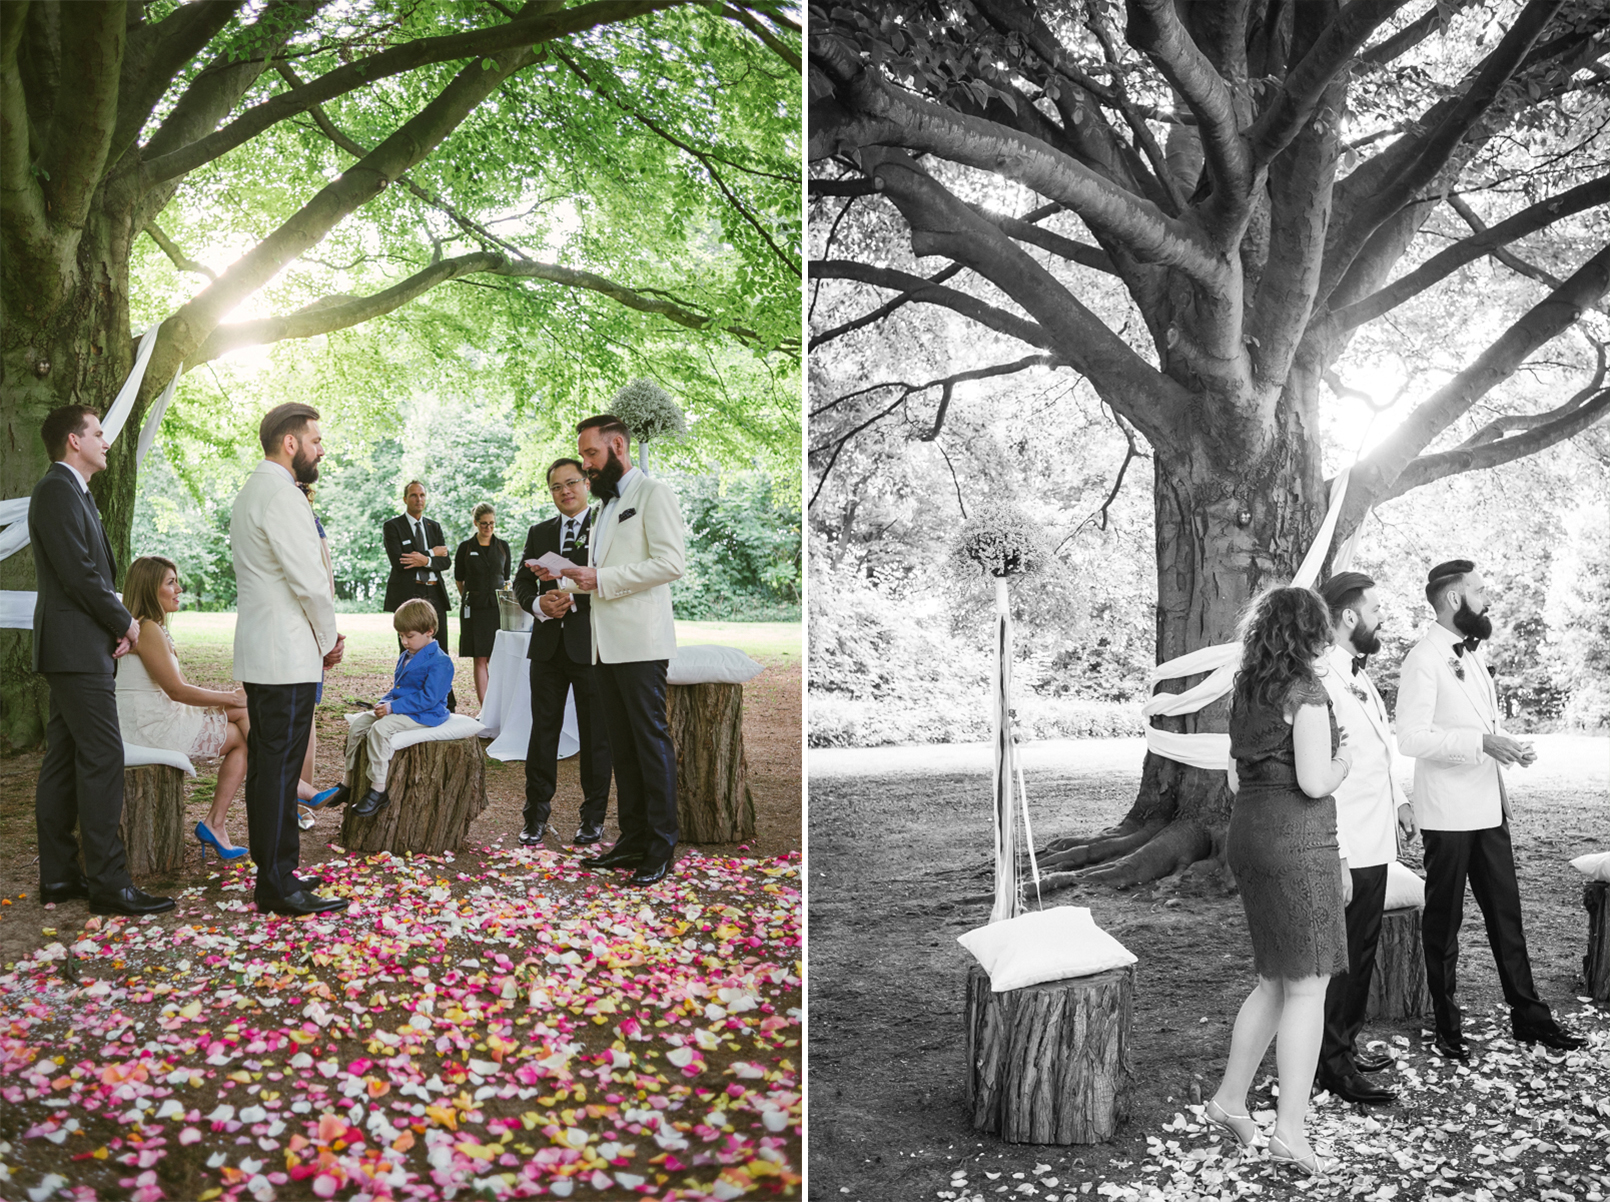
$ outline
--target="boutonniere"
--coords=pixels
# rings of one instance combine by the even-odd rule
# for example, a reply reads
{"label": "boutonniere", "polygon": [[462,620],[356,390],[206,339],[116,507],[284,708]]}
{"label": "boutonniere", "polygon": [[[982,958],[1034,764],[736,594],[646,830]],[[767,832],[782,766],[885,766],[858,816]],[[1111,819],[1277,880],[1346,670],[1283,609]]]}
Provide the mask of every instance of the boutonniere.
{"label": "boutonniere", "polygon": [[622,522],[634,516],[636,512],[635,508],[630,508],[619,514],[617,520]]}
{"label": "boutonniere", "polygon": [[1465,680],[1465,672],[1464,667],[1459,657],[1450,656],[1447,662],[1449,666],[1456,676],[1461,682]]}
{"label": "boutonniere", "polygon": [[1369,695],[1367,689],[1360,683],[1355,680],[1348,682],[1348,690],[1362,703],[1368,703],[1369,699]]}

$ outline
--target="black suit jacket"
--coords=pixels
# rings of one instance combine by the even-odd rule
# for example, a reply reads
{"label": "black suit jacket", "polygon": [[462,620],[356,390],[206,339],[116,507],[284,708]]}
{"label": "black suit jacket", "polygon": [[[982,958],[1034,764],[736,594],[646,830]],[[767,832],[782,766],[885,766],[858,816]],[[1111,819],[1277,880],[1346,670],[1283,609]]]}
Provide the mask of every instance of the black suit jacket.
{"label": "black suit jacket", "polygon": [[[570,659],[578,663],[591,664],[590,597],[584,593],[575,593],[576,609],[556,620],[538,621],[533,630],[527,658],[550,660],[563,645]],[[547,552],[560,553],[562,540],[560,518],[556,517],[530,527],[512,587],[520,606],[534,615],[535,600],[539,595],[559,588],[558,581],[539,582],[531,569],[524,564],[526,560],[537,559]],[[593,514],[590,510],[583,520],[579,534],[583,551],[591,535]],[[576,556],[585,564],[585,554]]]}
{"label": "black suit jacket", "polygon": [[[422,548],[415,548],[412,520],[405,514],[388,520],[384,527],[385,549],[391,568],[386,587],[384,612],[393,612],[413,595],[414,573],[427,569],[401,566],[400,558],[404,554],[416,551],[429,554],[431,547],[447,546],[442,529],[436,521],[427,516],[420,518],[428,545]],[[438,606],[445,610],[447,606],[447,592],[442,582],[444,574],[450,570],[452,562],[450,555],[433,556],[429,570],[437,575]]]}
{"label": "black suit jacket", "polygon": [[33,670],[40,672],[114,672],[113,653],[119,638],[126,634],[132,619],[115,590],[116,563],[93,498],[82,489],[74,470],[55,462],[32,490],[28,522],[38,590],[33,618]]}

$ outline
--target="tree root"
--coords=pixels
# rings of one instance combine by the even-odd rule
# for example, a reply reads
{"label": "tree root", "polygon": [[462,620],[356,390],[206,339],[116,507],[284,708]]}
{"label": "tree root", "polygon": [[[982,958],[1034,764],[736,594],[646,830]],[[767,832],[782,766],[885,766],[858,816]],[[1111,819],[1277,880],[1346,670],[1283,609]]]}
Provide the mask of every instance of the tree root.
{"label": "tree root", "polygon": [[1183,871],[1192,864],[1209,856],[1212,850],[1212,839],[1208,830],[1192,820],[1176,820],[1164,827],[1140,848],[1108,864],[1067,875],[1081,882],[1098,883],[1122,887],[1142,884]]}
{"label": "tree root", "polygon": [[1165,820],[1159,819],[1129,829],[1117,828],[1083,839],[1055,841],[1036,857],[1042,873],[1076,869],[1102,863],[1128,854],[1143,846],[1166,827]]}

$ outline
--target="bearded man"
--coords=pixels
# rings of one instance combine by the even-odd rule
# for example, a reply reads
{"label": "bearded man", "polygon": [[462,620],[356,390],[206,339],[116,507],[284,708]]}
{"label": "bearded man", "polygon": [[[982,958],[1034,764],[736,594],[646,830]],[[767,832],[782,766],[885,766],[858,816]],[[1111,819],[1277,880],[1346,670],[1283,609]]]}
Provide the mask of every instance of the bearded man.
{"label": "bearded man", "polygon": [[1396,718],[1402,752],[1415,758],[1414,812],[1424,840],[1426,885],[1422,938],[1435,1021],[1435,1051],[1460,1062],[1470,1057],[1461,1029],[1462,1012],[1455,999],[1459,928],[1462,922],[1466,880],[1482,912],[1516,1040],[1564,1051],[1584,1047],[1586,1042],[1561,1028],[1535,990],[1525,940],[1509,829],[1510,807],[1501,766],[1528,766],[1536,759],[1532,747],[1502,732],[1498,700],[1481,646],[1492,634],[1487,585],[1471,560],[1451,560],[1430,570],[1425,594],[1437,617],[1402,664]]}
{"label": "bearded man", "polygon": [[315,895],[296,874],[299,858],[299,829],[296,817],[297,788],[312,726],[316,687],[324,670],[341,662],[345,638],[337,633],[331,580],[312,510],[296,484],[314,484],[323,452],[318,410],[304,404],[288,402],[269,411],[259,425],[264,457],[245,482],[232,507],[230,535],[238,593],[234,648],[234,678],[244,683],[250,725],[245,790],[251,856],[257,867],[255,901],[260,911],[297,915],[345,909],[349,901]]}

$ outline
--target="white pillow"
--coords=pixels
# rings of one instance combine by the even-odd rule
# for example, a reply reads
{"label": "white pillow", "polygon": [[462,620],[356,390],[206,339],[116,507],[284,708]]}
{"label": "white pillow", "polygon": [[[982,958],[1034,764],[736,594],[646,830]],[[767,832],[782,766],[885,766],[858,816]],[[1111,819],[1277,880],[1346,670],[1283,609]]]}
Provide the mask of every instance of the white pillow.
{"label": "white pillow", "polygon": [[1389,911],[1398,909],[1425,906],[1425,881],[1401,862],[1393,861],[1388,865],[1388,869],[1384,909]]}
{"label": "white pillow", "polygon": [[1570,861],[1571,866],[1592,880],[1610,882],[1610,852],[1585,854]]}
{"label": "white pillow", "polygon": [[989,924],[958,936],[958,942],[971,953],[990,976],[992,992],[1005,992],[1048,981],[1091,975],[1136,963],[1137,957],[1109,934],[1097,927],[1088,908],[1060,906]]}
{"label": "white pillow", "polygon": [[[478,719],[465,714],[450,714],[445,722],[434,727],[422,727],[401,731],[392,737],[391,745],[394,752],[416,744],[428,741],[453,741],[479,735],[486,729]],[[346,714],[346,720],[350,724],[354,718],[368,711]]]}
{"label": "white pillow", "polygon": [[759,674],[764,668],[739,649],[720,645],[677,646],[676,656],[668,662],[667,684],[686,685],[712,682],[742,684]]}
{"label": "white pillow", "polygon": [[164,748],[154,748],[124,742],[124,767],[129,768],[146,765],[157,764],[172,766],[181,769],[187,776],[195,777],[196,773],[193,764],[187,756],[180,752]]}

